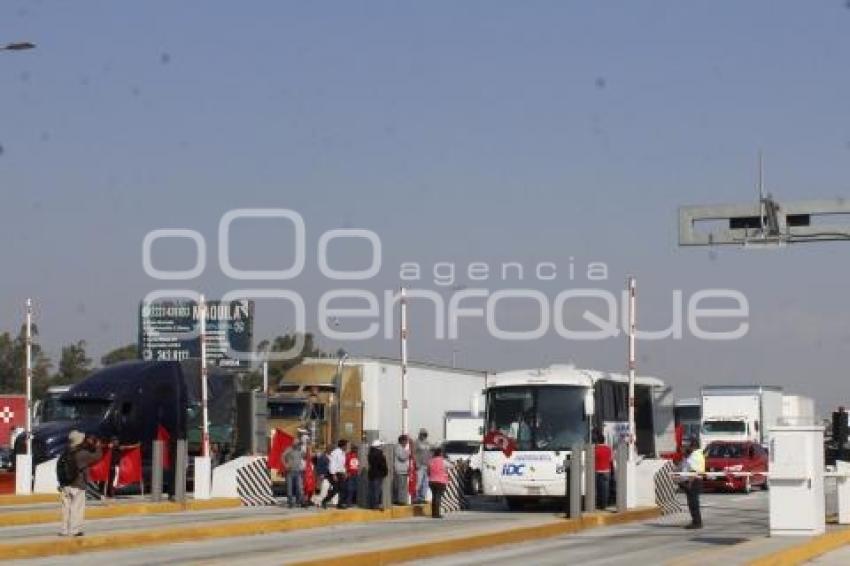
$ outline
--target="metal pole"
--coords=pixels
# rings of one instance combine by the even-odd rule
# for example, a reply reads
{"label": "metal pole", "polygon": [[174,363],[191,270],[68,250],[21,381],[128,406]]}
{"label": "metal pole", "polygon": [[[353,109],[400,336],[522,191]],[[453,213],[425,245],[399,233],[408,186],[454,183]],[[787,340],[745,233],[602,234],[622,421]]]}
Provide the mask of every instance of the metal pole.
{"label": "metal pole", "polygon": [[268,394],[269,390],[268,379],[268,362],[266,359],[263,363],[263,389],[264,393]]}
{"label": "metal pole", "polygon": [[364,442],[359,445],[358,449],[359,471],[357,480],[356,505],[361,508],[368,508],[368,494],[369,490],[368,469],[368,458],[369,446]]}
{"label": "metal pole", "polygon": [[595,458],[595,445],[591,443],[586,444],[584,463],[585,471],[585,492],[584,511],[589,513],[596,511],[596,481]]}
{"label": "metal pole", "polygon": [[151,484],[150,496],[152,502],[157,502],[161,501],[163,489],[163,441],[159,440],[153,440],[152,461]]}
{"label": "metal pole", "polygon": [[627,444],[621,442],[617,444],[615,451],[616,465],[616,500],[617,512],[620,513],[627,511],[627,496],[629,487],[627,484],[627,468],[630,450]]}
{"label": "metal pole", "polygon": [[408,416],[407,377],[407,310],[406,291],[405,287],[401,287],[400,294],[400,321],[401,329],[400,334],[401,346],[401,384],[402,406],[402,434],[408,434],[409,429]]}
{"label": "metal pole", "polygon": [[201,295],[199,306],[200,330],[201,379],[202,391],[202,454],[205,458],[210,456],[209,434],[208,401],[207,366],[206,343],[206,313],[207,309],[204,295]]}
{"label": "metal pole", "polygon": [[572,519],[577,519],[581,517],[581,511],[582,491],[581,487],[582,481],[582,460],[583,444],[577,443],[572,446],[571,453],[569,473],[569,491],[568,495],[569,505],[569,517]]}
{"label": "metal pole", "polygon": [[570,492],[571,480],[571,455],[567,454],[564,457],[564,477],[565,485],[564,483],[565,491],[564,508],[565,518],[571,518]]}
{"label": "metal pole", "polygon": [[629,302],[628,325],[628,374],[629,378],[628,405],[629,415],[629,460],[634,459],[635,453],[635,441],[636,437],[635,422],[635,372],[636,368],[635,353],[636,313],[636,280],[634,276],[629,276],[628,281]]}
{"label": "metal pole", "polygon": [[26,359],[25,363],[26,401],[26,428],[25,432],[26,436],[26,451],[28,455],[32,455],[32,437],[31,433],[32,427],[32,409],[33,405],[32,398],[32,314],[33,310],[32,305],[32,299],[28,298],[26,301],[25,355]]}
{"label": "metal pole", "polygon": [[387,464],[388,473],[384,480],[382,487],[382,503],[381,508],[384,510],[392,509],[394,500],[395,473],[394,470],[395,445],[383,445],[382,448]]}
{"label": "metal pole", "polygon": [[176,450],[174,468],[175,466],[175,483],[173,491],[175,501],[182,503],[186,501],[186,481],[188,457],[187,442],[184,438],[176,441]]}

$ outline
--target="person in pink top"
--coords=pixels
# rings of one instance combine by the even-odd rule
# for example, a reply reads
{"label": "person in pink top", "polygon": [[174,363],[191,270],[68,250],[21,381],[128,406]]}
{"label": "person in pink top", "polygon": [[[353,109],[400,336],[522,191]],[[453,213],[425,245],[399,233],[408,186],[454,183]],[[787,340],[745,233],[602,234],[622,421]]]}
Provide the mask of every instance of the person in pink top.
{"label": "person in pink top", "polygon": [[441,513],[441,503],[448,481],[447,463],[442,454],[442,449],[438,447],[434,449],[432,457],[428,465],[428,470],[429,486],[432,493],[431,505],[433,518],[442,518]]}

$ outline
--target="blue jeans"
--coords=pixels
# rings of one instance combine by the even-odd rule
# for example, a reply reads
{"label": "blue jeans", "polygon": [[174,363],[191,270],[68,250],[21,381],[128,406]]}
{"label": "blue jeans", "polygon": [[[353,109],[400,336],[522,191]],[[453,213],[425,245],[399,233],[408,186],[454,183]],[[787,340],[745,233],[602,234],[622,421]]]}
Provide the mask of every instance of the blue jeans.
{"label": "blue jeans", "polygon": [[427,498],[428,491],[429,487],[427,468],[419,468],[417,471],[417,482],[416,499],[420,502],[424,502]]}
{"label": "blue jeans", "polygon": [[381,508],[382,504],[383,485],[384,479],[373,479],[369,481],[369,499],[368,504],[371,509],[376,509]]}
{"label": "blue jeans", "polygon": [[596,472],[596,507],[601,510],[605,509],[609,506],[610,490],[610,473],[606,472]]}
{"label": "blue jeans", "polygon": [[303,477],[301,472],[286,472],[286,485],[287,501],[289,506],[293,506],[294,504],[301,505],[303,502]]}
{"label": "blue jeans", "polygon": [[359,475],[354,475],[347,478],[346,502],[350,506],[354,506],[357,502],[357,498]]}

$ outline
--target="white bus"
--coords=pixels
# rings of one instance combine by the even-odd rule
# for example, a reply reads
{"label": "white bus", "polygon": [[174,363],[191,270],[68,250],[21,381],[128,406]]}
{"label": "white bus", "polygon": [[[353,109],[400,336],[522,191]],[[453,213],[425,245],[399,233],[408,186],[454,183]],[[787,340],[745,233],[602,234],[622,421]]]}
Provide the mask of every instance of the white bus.
{"label": "white bus", "polygon": [[[502,449],[492,446],[485,447],[483,461],[483,486],[485,496],[503,496],[511,509],[531,500],[566,496],[565,460],[575,442],[589,442],[592,428],[599,427],[605,431],[607,441],[613,444],[619,435],[628,433],[628,378],[624,375],[577,368],[571,365],[554,365],[549,368],[498,373],[487,380],[485,431],[508,437],[514,450],[508,457]],[[650,457],[675,449],[673,400],[670,388],[657,378],[642,376],[636,378],[636,447],[639,454]]]}

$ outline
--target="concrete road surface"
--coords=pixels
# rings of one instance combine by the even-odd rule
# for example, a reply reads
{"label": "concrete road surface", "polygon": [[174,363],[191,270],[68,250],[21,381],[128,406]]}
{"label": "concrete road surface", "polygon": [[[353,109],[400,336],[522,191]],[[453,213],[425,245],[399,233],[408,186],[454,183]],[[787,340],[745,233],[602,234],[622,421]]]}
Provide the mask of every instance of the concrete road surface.
{"label": "concrete road surface", "polygon": [[[570,535],[416,562],[421,565],[524,564],[625,564],[631,566],[646,564],[738,564],[799,541],[792,539],[768,539],[767,493],[756,492],[750,495],[732,494],[709,494],[703,497],[706,528],[701,531],[686,531],[681,528],[689,520],[686,514],[671,516],[629,525],[601,528]],[[15,562],[7,561],[3,564],[38,564],[89,565],[94,561],[117,565],[136,565],[156,563],[187,563],[256,565],[275,564],[423,542],[550,522],[558,513],[553,509],[511,514],[492,503],[473,511],[452,514],[445,520],[416,518],[370,523],[348,524],[275,534],[159,545]],[[89,532],[157,527],[188,520],[213,523],[225,519],[244,518],[246,510],[194,513],[190,517],[127,518],[116,524],[112,521],[90,521]],[[0,533],[0,537],[44,535],[46,527],[40,527]],[[283,511],[266,508],[259,513],[268,516]]]}
{"label": "concrete road surface", "polygon": [[809,564],[820,566],[847,566],[850,562],[850,546],[846,546],[834,551],[812,560]]}
{"label": "concrete road surface", "polygon": [[731,565],[744,563],[748,560],[797,542],[793,539],[768,539],[767,493],[757,492],[749,495],[737,494],[705,494],[702,499],[705,528],[698,531],[689,531],[682,528],[689,520],[688,514],[669,516],[641,523],[585,531],[581,533],[522,544],[502,546],[485,551],[478,551],[414,562],[418,566],[454,566],[484,564],[491,566],[524,564],[545,565],[562,565],[566,563],[603,565],[694,564]]}

